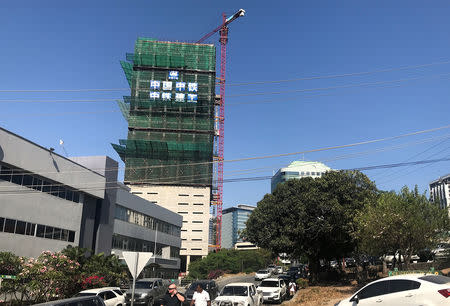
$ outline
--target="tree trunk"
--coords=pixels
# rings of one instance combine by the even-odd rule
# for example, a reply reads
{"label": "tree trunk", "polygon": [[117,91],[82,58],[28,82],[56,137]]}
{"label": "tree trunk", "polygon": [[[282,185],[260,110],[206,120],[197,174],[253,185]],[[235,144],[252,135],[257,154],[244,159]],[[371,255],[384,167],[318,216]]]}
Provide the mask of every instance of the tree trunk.
{"label": "tree trunk", "polygon": [[319,260],[318,256],[313,255],[309,255],[311,256],[308,256],[309,264],[310,278],[311,284],[317,284],[317,283],[319,280],[319,269],[320,263],[319,265]]}

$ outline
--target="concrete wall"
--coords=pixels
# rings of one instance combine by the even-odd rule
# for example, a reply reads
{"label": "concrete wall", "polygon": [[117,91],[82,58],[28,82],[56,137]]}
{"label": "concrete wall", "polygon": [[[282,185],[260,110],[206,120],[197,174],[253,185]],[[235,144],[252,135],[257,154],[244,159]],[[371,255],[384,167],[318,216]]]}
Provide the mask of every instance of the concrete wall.
{"label": "concrete wall", "polygon": [[80,225],[83,207],[82,203],[76,203],[69,201],[44,193],[36,191],[29,193],[29,188],[10,183],[11,182],[0,181],[0,189],[7,188],[14,188],[19,193],[11,194],[0,194],[0,216],[8,218],[39,224],[47,225],[64,229],[75,231],[75,239],[73,243],[43,238],[0,232],[0,250],[9,251],[21,256],[29,256],[36,257],[44,250],[58,251],[64,248],[68,245],[79,245]]}
{"label": "concrete wall", "polygon": [[204,187],[168,186],[151,186],[129,185],[131,192],[144,199],[155,202],[159,205],[181,215],[183,219],[181,235],[182,240],[181,245],[180,255],[193,256],[191,255],[204,256],[208,255],[208,245],[210,209],[210,187]]}
{"label": "concrete wall", "polygon": [[118,168],[118,162],[106,156],[88,156],[84,157],[71,157],[70,159],[96,172],[105,177],[106,181],[103,198],[105,199],[98,204],[97,208],[99,219],[97,221],[95,244],[92,248],[98,253],[102,252],[109,255],[111,250],[113,229],[116,198],[117,190]]}

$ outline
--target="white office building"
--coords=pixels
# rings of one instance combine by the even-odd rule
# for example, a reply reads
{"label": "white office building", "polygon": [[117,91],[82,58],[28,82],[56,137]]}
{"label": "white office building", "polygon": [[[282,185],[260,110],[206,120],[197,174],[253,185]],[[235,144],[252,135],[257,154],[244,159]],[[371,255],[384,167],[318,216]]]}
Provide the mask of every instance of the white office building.
{"label": "white office building", "polygon": [[332,169],[324,164],[320,162],[310,161],[294,161],[288,166],[284,168],[279,169],[271,179],[271,192],[273,192],[278,184],[294,178],[299,179],[305,177],[309,177],[316,178],[321,177],[324,173],[328,171],[332,171]]}
{"label": "white office building", "polygon": [[[450,201],[450,174],[441,177],[436,180],[432,181],[429,185],[430,191],[430,198],[434,201],[438,200],[438,198],[440,202],[439,204],[441,209],[449,209]],[[450,214],[450,209],[449,212]]]}

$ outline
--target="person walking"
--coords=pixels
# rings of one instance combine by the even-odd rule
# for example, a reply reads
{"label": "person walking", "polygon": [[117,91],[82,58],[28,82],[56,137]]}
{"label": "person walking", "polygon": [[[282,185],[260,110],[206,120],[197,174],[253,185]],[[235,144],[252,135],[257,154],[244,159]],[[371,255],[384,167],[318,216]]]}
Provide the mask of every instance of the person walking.
{"label": "person walking", "polygon": [[177,290],[177,286],[173,283],[171,283],[168,288],[168,290],[162,300],[161,306],[182,306],[182,305],[185,300],[185,296],[179,292]]}
{"label": "person walking", "polygon": [[289,293],[291,297],[294,296],[295,293],[297,288],[295,287],[297,287],[295,281],[291,281],[289,284]]}
{"label": "person walking", "polygon": [[210,297],[208,292],[204,290],[201,284],[198,284],[196,290],[196,292],[194,292],[192,300],[190,304],[190,306],[193,306],[195,303],[195,306],[211,306]]}

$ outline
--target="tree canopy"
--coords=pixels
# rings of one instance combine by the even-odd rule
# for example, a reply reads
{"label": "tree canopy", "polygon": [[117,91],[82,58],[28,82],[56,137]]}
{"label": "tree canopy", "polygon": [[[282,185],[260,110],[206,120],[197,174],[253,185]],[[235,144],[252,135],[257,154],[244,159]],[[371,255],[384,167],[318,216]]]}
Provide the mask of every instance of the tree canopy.
{"label": "tree canopy", "polygon": [[361,249],[371,254],[378,255],[396,252],[398,251],[406,257],[404,262],[408,263],[411,255],[416,254],[420,250],[425,248],[434,246],[446,234],[449,229],[449,218],[447,210],[440,209],[438,205],[428,200],[425,194],[420,194],[416,185],[415,189],[410,191],[406,186],[399,193],[389,192],[382,193],[375,205],[367,205],[365,209],[360,213],[357,219],[359,224],[359,231],[358,235],[360,239]]}
{"label": "tree canopy", "polygon": [[375,202],[378,193],[374,184],[365,175],[358,171],[333,171],[325,173],[321,178],[311,178],[293,179],[278,185],[274,193],[265,195],[247,221],[246,228],[243,234],[245,238],[259,246],[270,250],[275,253],[287,253],[299,258],[302,254],[308,257],[313,280],[317,281],[318,265],[319,259],[329,259],[343,256],[353,251],[357,242],[355,238],[356,226],[355,218],[358,212],[370,203]]}

